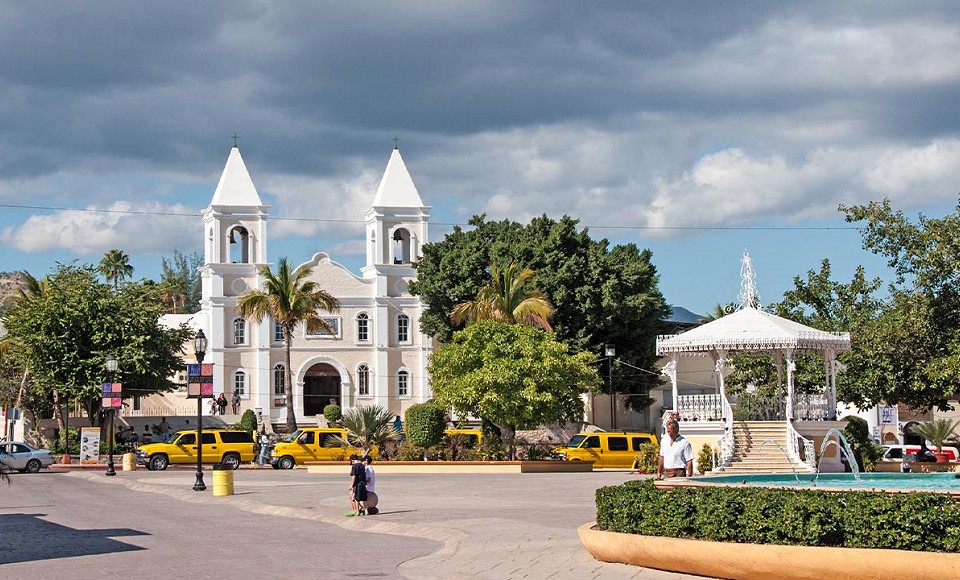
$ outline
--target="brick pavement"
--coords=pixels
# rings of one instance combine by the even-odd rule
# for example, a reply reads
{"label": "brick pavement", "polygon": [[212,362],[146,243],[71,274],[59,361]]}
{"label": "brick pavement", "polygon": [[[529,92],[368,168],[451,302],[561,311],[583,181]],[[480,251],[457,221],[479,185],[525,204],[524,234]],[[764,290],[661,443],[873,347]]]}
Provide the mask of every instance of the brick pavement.
{"label": "brick pavement", "polygon": [[[190,472],[120,472],[116,478],[106,478],[102,474],[74,472],[69,475],[103,484],[122,485],[136,491],[164,494],[188,503],[229,505],[251,513],[320,521],[353,532],[376,533],[440,542],[440,548],[414,558],[398,561],[398,572],[408,578],[571,578],[621,578],[672,580],[691,576],[595,561],[580,545],[575,528],[595,517],[593,494],[598,487],[617,484],[637,476],[622,472],[481,475],[473,474],[378,475],[377,487],[381,500],[381,515],[363,518],[346,518],[348,472],[341,475],[309,474],[305,471],[241,470],[234,472],[236,496],[214,497],[211,492],[192,492],[194,477]],[[205,479],[212,490],[212,475],[208,472]]]}

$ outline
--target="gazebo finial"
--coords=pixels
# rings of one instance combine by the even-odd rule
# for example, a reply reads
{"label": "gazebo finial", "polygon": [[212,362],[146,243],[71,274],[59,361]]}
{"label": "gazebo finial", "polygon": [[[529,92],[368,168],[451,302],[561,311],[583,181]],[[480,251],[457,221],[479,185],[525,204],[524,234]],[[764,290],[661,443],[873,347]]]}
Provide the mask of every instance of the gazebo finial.
{"label": "gazebo finial", "polygon": [[759,310],[761,307],[759,294],[756,287],[755,274],[749,254],[746,249],[743,255],[741,267],[741,289],[738,298],[742,308],[751,308]]}

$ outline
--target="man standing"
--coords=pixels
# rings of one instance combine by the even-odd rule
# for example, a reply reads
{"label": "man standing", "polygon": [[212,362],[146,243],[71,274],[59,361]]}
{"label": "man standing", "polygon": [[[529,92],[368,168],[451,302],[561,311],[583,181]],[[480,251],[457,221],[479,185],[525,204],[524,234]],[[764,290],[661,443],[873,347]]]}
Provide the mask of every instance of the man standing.
{"label": "man standing", "polygon": [[348,517],[364,515],[367,501],[366,478],[366,473],[364,465],[357,454],[350,455],[351,467],[351,475],[350,496],[352,511],[346,514]]}
{"label": "man standing", "polygon": [[660,450],[658,459],[657,478],[670,477],[681,477],[694,475],[692,462],[693,454],[691,443],[679,434],[679,423],[674,419],[670,419],[665,423],[667,434],[661,441]]}

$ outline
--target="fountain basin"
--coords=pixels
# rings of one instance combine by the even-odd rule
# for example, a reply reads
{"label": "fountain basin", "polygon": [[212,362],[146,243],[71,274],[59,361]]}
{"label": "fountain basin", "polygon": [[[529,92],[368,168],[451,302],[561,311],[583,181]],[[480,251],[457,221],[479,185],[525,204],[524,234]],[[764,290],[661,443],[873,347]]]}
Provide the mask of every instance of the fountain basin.
{"label": "fountain basin", "polygon": [[960,562],[960,554],[952,554],[895,550],[748,544],[718,542],[638,535],[596,530],[594,521],[578,527],[578,532],[582,545],[598,560],[711,577],[750,580],[767,580],[771,578],[786,580],[821,580],[825,578],[842,577],[846,580],[919,579],[955,578]]}
{"label": "fountain basin", "polygon": [[767,486],[774,486],[832,488],[862,490],[929,491],[960,494],[960,481],[955,473],[859,473],[860,484],[852,473],[821,473],[814,486],[815,474],[802,474],[798,477],[792,474],[732,475],[705,476],[689,480],[689,483]]}

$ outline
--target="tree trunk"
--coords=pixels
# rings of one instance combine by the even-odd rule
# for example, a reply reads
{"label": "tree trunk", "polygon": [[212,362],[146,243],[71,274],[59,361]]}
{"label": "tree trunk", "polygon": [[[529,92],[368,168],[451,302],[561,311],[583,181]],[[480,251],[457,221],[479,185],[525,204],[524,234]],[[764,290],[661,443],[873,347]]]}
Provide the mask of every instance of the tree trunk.
{"label": "tree trunk", "polygon": [[297,428],[297,421],[294,413],[293,382],[292,378],[291,357],[292,328],[285,327],[284,341],[285,349],[285,377],[287,382],[285,392],[286,423],[287,433],[291,435]]}
{"label": "tree trunk", "polygon": [[501,425],[497,425],[501,432],[501,440],[506,447],[506,452],[507,456],[506,459],[512,461],[515,455],[514,441],[515,441],[516,430],[514,426],[510,425]]}

